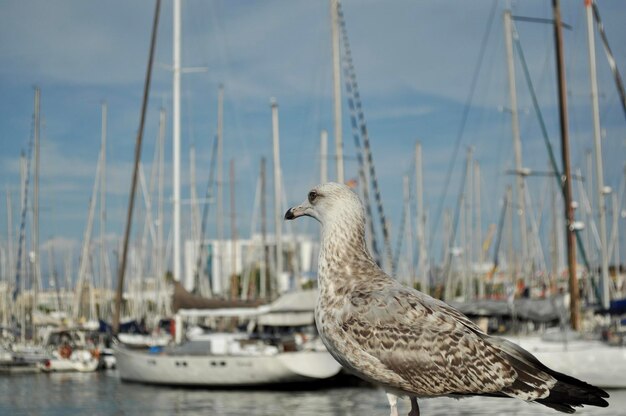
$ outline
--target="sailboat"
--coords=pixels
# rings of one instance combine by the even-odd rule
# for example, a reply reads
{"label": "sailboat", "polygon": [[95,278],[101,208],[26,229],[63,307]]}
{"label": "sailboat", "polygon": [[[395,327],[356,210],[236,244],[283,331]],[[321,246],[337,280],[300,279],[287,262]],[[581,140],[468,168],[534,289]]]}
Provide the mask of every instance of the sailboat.
{"label": "sailboat", "polygon": [[45,372],[93,372],[97,370],[100,364],[99,359],[99,354],[94,344],[90,350],[88,347],[89,342],[84,331],[76,329],[72,330],[58,329],[52,329],[45,332],[43,345],[51,352],[49,357],[46,358],[39,363],[39,368]]}
{"label": "sailboat", "polygon": [[[121,380],[150,384],[208,386],[246,386],[318,381],[337,376],[342,366],[332,358],[315,333],[313,312],[317,298],[317,290],[292,292],[284,295],[271,304],[254,307],[203,309],[178,309],[178,315],[193,317],[209,317],[215,320],[241,318],[251,330],[234,332],[204,332],[196,328],[187,332],[187,342],[161,349],[154,348],[147,352],[129,349],[120,345],[114,347]],[[289,327],[291,335],[272,336],[269,332],[259,330],[260,326],[267,328]],[[206,299],[208,303],[227,303],[223,301]],[[193,306],[198,307],[198,299],[194,299]],[[187,294],[184,296],[200,297]],[[179,284],[178,290],[183,290]]]}

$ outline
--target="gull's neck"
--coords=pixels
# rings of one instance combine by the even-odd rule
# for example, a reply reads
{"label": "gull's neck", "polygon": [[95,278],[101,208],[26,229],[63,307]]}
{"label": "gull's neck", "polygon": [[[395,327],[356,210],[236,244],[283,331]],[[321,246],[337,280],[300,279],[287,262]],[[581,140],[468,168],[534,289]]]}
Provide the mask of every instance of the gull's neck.
{"label": "gull's neck", "polygon": [[357,272],[364,267],[377,267],[366,247],[364,218],[360,217],[354,218],[335,218],[331,221],[325,222],[322,226],[322,235],[318,266],[318,277],[321,290],[329,288],[357,278],[362,274]]}

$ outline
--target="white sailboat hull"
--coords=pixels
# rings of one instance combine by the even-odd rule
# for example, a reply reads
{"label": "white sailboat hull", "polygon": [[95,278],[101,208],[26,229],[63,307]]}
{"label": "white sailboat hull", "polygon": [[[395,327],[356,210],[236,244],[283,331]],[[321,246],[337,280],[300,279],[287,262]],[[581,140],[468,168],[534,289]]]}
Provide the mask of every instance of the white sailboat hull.
{"label": "white sailboat hull", "polygon": [[97,358],[93,357],[89,351],[83,350],[72,352],[72,355],[68,358],[64,358],[57,356],[46,360],[42,363],[40,365],[41,370],[45,372],[93,372],[98,369],[99,361]]}
{"label": "white sailboat hull", "polygon": [[313,381],[332,377],[339,373],[341,367],[327,351],[304,351],[279,353],[271,355],[177,355],[153,354],[134,351],[118,346],[115,350],[118,371],[122,380],[152,384],[202,386],[245,386]]}
{"label": "white sailboat hull", "polygon": [[130,347],[137,348],[145,348],[154,346],[158,346],[162,347],[168,345],[171,341],[171,337],[169,334],[155,335],[131,334],[123,333],[118,334],[118,339],[124,344]]}
{"label": "white sailboat hull", "polygon": [[47,372],[93,372],[97,370],[98,366],[98,360],[94,359],[87,361],[76,361],[68,359],[55,359],[57,358],[48,360],[46,363],[40,365],[42,371]]}
{"label": "white sailboat hull", "polygon": [[591,384],[603,388],[626,388],[626,347],[612,346],[598,340],[573,340],[565,342],[546,341],[537,336],[535,337],[508,337],[509,340],[519,345],[534,355],[544,364],[554,370],[567,374]]}

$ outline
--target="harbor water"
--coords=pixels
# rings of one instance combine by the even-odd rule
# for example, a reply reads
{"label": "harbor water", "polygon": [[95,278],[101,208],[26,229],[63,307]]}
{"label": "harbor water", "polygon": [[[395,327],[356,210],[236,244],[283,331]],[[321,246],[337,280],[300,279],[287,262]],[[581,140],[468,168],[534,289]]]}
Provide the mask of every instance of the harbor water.
{"label": "harbor water", "polygon": [[[389,415],[389,410],[384,392],[378,389],[365,387],[333,388],[310,390],[220,390],[159,387],[121,382],[116,371],[91,373],[67,373],[0,376],[0,415],[181,415],[266,416],[273,415],[322,416],[328,415],[339,416]],[[529,404],[516,400],[474,397],[460,400],[445,398],[420,400],[421,413],[428,416],[461,415],[556,415],[560,413],[536,404]],[[578,410],[576,415],[623,415],[626,404],[626,390],[611,390],[610,407],[603,409],[588,407]],[[407,399],[399,403],[401,415],[407,414],[410,407]]]}

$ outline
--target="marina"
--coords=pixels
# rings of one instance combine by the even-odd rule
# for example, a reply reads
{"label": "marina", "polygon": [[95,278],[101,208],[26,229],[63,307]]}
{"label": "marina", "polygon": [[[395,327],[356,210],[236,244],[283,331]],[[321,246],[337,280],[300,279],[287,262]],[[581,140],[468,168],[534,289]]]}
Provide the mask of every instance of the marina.
{"label": "marina", "polygon": [[[16,46],[0,43],[0,88],[7,93],[0,106],[0,182],[6,202],[0,206],[0,414],[350,415],[355,414],[466,415],[622,414],[626,399],[626,92],[624,84],[626,6],[590,0],[481,1],[474,8],[454,0],[409,4],[339,0],[239,4],[217,1],[163,0],[105,8],[95,2],[61,1],[56,9],[36,0],[32,15],[24,5],[0,5],[0,39],[15,31]],[[74,34],[70,41],[63,33],[48,36],[76,48],[43,47],[43,39],[64,25]],[[30,35],[22,28],[34,18],[43,21]]]}

